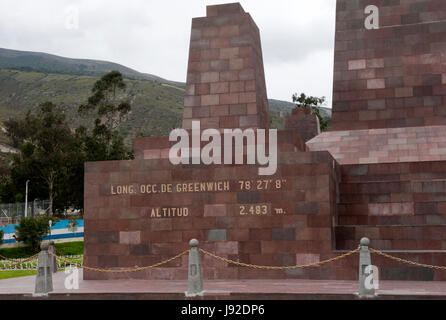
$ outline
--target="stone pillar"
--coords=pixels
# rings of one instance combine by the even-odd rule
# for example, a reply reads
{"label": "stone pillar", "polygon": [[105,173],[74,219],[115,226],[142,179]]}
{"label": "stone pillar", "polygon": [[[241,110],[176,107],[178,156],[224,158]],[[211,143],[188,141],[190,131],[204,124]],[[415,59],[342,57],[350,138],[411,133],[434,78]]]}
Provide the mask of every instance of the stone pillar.
{"label": "stone pillar", "polygon": [[[53,273],[57,273],[57,258],[53,256],[49,255],[51,262],[51,272]],[[54,245],[54,241],[50,241],[49,244],[48,252],[51,253],[56,254],[56,250]]]}
{"label": "stone pillar", "polygon": [[[366,286],[367,279],[371,274],[366,269],[372,265],[371,260],[371,256],[369,248],[370,242],[369,238],[362,238],[360,242],[359,273],[359,296],[363,298],[370,298],[375,297],[375,292],[374,288],[370,288]],[[370,283],[373,284],[373,279]]]}
{"label": "stone pillar", "polygon": [[199,244],[198,240],[194,239],[190,241],[190,246],[191,248],[189,253],[188,274],[188,290],[186,293],[186,297],[192,297],[199,296],[203,295],[203,286],[202,271],[200,254],[198,248]]}
{"label": "stone pillar", "polygon": [[41,247],[41,251],[38,256],[37,271],[36,276],[35,289],[34,296],[47,296],[49,292],[53,292],[52,274],[51,270],[52,258],[48,253],[49,246],[49,242],[42,242]]}
{"label": "stone pillar", "polygon": [[292,114],[286,118],[285,129],[289,130],[290,129],[297,131],[297,132],[302,139],[304,143],[305,143],[315,137],[321,133],[320,128],[319,118],[313,114],[311,108],[307,107],[308,108],[296,108],[292,110]]}
{"label": "stone pillar", "polygon": [[207,17],[193,19],[187,79],[186,95],[184,101],[183,129],[192,129],[191,121],[201,121],[201,129],[216,128],[254,128],[269,129],[270,125],[263,62],[259,29],[249,14],[245,12],[239,3],[207,6]]}

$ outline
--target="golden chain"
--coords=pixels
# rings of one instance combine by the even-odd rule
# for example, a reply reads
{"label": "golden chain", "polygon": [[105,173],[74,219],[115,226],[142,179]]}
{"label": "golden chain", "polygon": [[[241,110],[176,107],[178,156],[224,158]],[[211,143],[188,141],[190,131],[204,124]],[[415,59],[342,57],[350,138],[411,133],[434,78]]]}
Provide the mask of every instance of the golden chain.
{"label": "golden chain", "polygon": [[390,255],[374,249],[370,248],[369,250],[373,253],[377,254],[392,260],[411,265],[416,266],[428,268],[438,270],[446,270],[446,267],[442,266],[437,266],[425,264],[423,264],[411,261],[396,257]]}
{"label": "golden chain", "polygon": [[[301,269],[317,267],[346,258],[359,252],[360,248],[354,250],[342,255],[326,260],[311,264],[281,267],[269,266],[262,266],[238,262],[218,256],[200,248],[200,252],[213,258],[229,264],[255,269],[272,270],[282,270]],[[77,267],[92,271],[106,273],[129,273],[142,271],[156,268],[176,260],[189,253],[191,250],[187,250],[182,253],[174,257],[151,266],[143,267],[136,267],[132,269],[114,270],[89,267],[74,262],[62,257],[60,257],[49,251],[48,254],[64,262]],[[392,256],[383,252],[370,248],[368,249],[375,254],[380,255],[389,259],[410,265],[422,267],[438,270],[446,270],[446,267],[423,264],[415,262]],[[6,267],[1,267],[0,270],[4,270],[30,261],[35,259],[38,255],[38,253],[30,258]],[[9,259],[7,260],[14,261]]]}
{"label": "golden chain", "polygon": [[311,264],[304,265],[290,266],[283,267],[263,266],[249,264],[237,262],[232,260],[220,257],[202,249],[198,249],[203,253],[211,257],[224,262],[242,267],[257,269],[270,270],[281,270],[302,269],[307,268],[318,267],[342,259],[359,252],[359,247],[357,249],[337,257],[323,261]]}
{"label": "golden chain", "polygon": [[26,259],[17,263],[11,265],[0,267],[0,270],[6,270],[21,264],[23,264],[33,260],[35,260],[36,257],[38,257],[39,253],[38,253],[33,256]]}
{"label": "golden chain", "polygon": [[156,264],[151,266],[143,267],[136,267],[132,269],[114,270],[97,268],[89,267],[76,263],[71,262],[65,258],[59,257],[53,253],[49,252],[48,253],[52,256],[60,260],[75,266],[86,270],[104,273],[130,273],[142,271],[151,269],[156,268],[176,260],[189,253],[190,250],[186,250],[186,251],[174,257]]}
{"label": "golden chain", "polygon": [[17,262],[18,259],[14,259],[8,258],[0,254],[0,258],[3,260],[15,262]]}

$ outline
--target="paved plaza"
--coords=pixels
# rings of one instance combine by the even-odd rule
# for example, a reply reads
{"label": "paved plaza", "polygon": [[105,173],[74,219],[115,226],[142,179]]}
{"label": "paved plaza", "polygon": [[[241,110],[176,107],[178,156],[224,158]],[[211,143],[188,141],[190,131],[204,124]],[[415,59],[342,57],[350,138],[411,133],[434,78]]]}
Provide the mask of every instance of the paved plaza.
{"label": "paved plaza", "polygon": [[[258,280],[204,281],[205,296],[199,299],[221,300],[232,299],[257,299],[261,300],[280,299],[357,299],[358,285],[357,281],[289,280]],[[112,280],[104,281],[96,280],[82,281],[82,272],[80,272],[79,290],[68,290],[64,288],[65,275],[62,271],[53,276],[54,292],[50,293],[50,298],[59,299],[144,299],[181,300],[186,299],[187,281],[139,280]],[[376,299],[446,299],[446,282],[382,281]],[[19,278],[0,280],[0,299],[31,299],[35,283],[35,276]]]}

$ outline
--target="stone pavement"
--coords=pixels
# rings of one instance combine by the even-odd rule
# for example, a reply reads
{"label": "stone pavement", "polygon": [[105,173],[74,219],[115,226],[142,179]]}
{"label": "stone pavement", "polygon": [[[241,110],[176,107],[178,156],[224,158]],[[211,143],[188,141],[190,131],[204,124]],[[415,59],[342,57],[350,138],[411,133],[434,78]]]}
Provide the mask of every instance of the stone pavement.
{"label": "stone pavement", "polygon": [[[313,299],[357,299],[358,283],[354,281],[322,280],[291,280],[286,280],[204,281],[205,296],[199,299],[220,300],[231,300],[246,299],[255,300],[270,299],[274,300]],[[65,275],[62,271],[53,276],[54,292],[50,294],[50,299],[117,299],[184,300],[187,287],[187,281],[135,280],[82,281],[82,273],[80,273],[79,290],[68,290],[64,288]],[[377,299],[446,299],[446,282],[424,282],[394,281],[381,281]],[[31,299],[34,288],[35,276],[0,280],[0,300],[7,299]]]}

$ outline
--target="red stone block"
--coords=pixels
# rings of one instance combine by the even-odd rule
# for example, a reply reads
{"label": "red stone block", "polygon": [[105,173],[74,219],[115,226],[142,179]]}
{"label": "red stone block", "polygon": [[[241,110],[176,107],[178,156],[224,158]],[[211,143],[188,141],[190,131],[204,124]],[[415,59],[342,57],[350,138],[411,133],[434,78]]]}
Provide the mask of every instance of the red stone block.
{"label": "red stone block", "polygon": [[174,271],[173,269],[163,268],[156,268],[151,271],[151,278],[154,280],[173,280],[174,278]]}
{"label": "red stone block", "polygon": [[237,81],[240,79],[239,74],[239,72],[235,71],[225,71],[220,73],[220,81]]}
{"label": "red stone block", "polygon": [[244,93],[240,93],[239,99],[240,103],[256,103],[257,99],[256,97],[256,93],[254,92],[242,92]]}
{"label": "red stone block", "polygon": [[218,94],[229,93],[229,83],[227,82],[221,82],[219,83],[212,83],[210,89],[210,93],[213,94]]}
{"label": "red stone block", "polygon": [[231,93],[229,94],[221,94],[220,96],[220,100],[221,104],[236,104],[240,103],[240,98],[239,93]]}
{"label": "red stone block", "polygon": [[205,205],[204,208],[204,217],[223,217],[227,216],[227,205]]}
{"label": "red stone block", "polygon": [[244,92],[245,90],[245,82],[241,81],[235,81],[230,83],[230,92],[233,93]]}
{"label": "red stone block", "polygon": [[151,230],[154,231],[172,231],[172,220],[170,219],[152,219],[151,222]]}
{"label": "red stone block", "polygon": [[262,229],[258,228],[260,229],[250,229],[250,234],[249,236],[250,240],[255,241],[271,241],[272,239],[272,233],[271,229]]}
{"label": "red stone block", "polygon": [[200,52],[200,60],[202,61],[211,60],[215,60],[219,59],[220,55],[220,50],[218,49],[210,49],[206,50],[202,50],[198,52]]}
{"label": "red stone block", "polygon": [[231,37],[238,36],[239,34],[239,26],[237,25],[227,25],[229,26],[224,26],[220,27],[220,37]]}
{"label": "red stone block", "polygon": [[230,280],[233,279],[239,279],[239,273],[237,268],[217,268],[216,271],[215,275],[217,279],[226,279]]}
{"label": "red stone block", "polygon": [[[246,241],[250,240],[250,230],[248,229],[233,229],[227,231],[227,235],[228,241]],[[242,251],[240,251],[244,253],[246,252]]]}
{"label": "red stone block", "polygon": [[223,48],[227,48],[230,46],[230,42],[229,38],[212,38],[210,42],[210,48],[214,49],[216,48],[220,49]]}
{"label": "red stone block", "polygon": [[308,216],[308,226],[314,228],[323,227],[321,228],[327,227],[331,227],[331,217],[327,215],[323,215],[319,216],[318,215],[314,216]]}
{"label": "red stone block", "polygon": [[189,62],[196,62],[200,61],[201,56],[201,52],[203,52],[200,50],[190,50],[189,55]]}
{"label": "red stone block", "polygon": [[119,235],[119,243],[122,244],[140,244],[141,242],[141,232],[139,231],[134,231],[132,232],[120,232]]}
{"label": "red stone block", "polygon": [[217,255],[228,254],[238,254],[239,252],[239,243],[234,241],[229,241],[225,242],[220,242],[216,243],[216,253]]}
{"label": "red stone block", "polygon": [[203,230],[207,230],[216,229],[216,219],[212,217],[208,218],[194,218],[193,223],[194,228]]}
{"label": "red stone block", "polygon": [[244,69],[239,72],[239,79],[242,80],[247,81],[251,80],[255,80],[255,73],[253,69]]}
{"label": "red stone block", "polygon": [[223,117],[220,117],[220,122],[219,127],[222,128],[238,128],[240,125],[238,116],[227,116]]}

